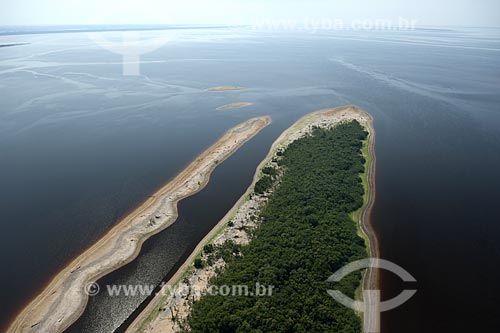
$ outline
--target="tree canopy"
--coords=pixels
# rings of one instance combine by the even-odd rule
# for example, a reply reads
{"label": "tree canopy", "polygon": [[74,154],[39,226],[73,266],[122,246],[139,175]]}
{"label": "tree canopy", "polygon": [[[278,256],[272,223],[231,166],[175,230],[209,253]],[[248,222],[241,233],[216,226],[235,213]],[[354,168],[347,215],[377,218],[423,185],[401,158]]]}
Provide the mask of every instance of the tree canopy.
{"label": "tree canopy", "polygon": [[[328,332],[357,333],[361,332],[361,320],[353,311],[339,304],[327,294],[327,290],[334,288],[325,280],[335,271],[350,262],[367,256],[364,240],[358,236],[356,223],[348,215],[362,206],[364,191],[359,173],[364,172],[364,159],[361,153],[362,142],[368,135],[357,121],[337,125],[332,129],[314,128],[311,134],[291,143],[279,157],[279,164],[283,171],[279,185],[270,196],[268,203],[261,213],[262,223],[253,233],[253,238],[249,245],[241,247],[239,256],[226,256],[227,268],[212,281],[214,285],[247,285],[251,291],[257,284],[274,286],[273,296],[204,296],[194,304],[188,322],[192,332],[256,333],[273,332]],[[355,291],[360,285],[362,275],[358,272],[350,275],[334,286],[353,298]],[[259,194],[270,187],[277,173],[266,168],[263,176],[266,180],[254,190]]]}

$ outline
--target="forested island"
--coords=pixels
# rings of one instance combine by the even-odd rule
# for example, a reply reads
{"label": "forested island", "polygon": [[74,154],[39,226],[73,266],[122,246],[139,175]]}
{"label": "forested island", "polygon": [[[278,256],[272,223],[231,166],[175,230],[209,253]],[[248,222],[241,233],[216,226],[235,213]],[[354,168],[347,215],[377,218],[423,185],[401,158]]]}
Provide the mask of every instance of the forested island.
{"label": "forested island", "polygon": [[[348,263],[367,256],[364,240],[358,236],[356,223],[348,215],[362,206],[364,191],[360,175],[364,170],[365,160],[360,151],[368,133],[356,120],[328,129],[314,128],[312,135],[293,141],[276,162],[280,169],[265,168],[263,177],[256,183],[255,192],[262,193],[268,191],[279,180],[279,184],[270,196],[268,203],[261,213],[262,221],[260,227],[254,230],[252,240],[248,245],[229,251],[220,251],[228,267],[212,281],[213,285],[274,285],[273,295],[264,297],[232,296],[211,295],[203,297],[194,303],[188,325],[193,332],[361,332],[361,319],[351,310],[340,305],[325,292],[332,287],[325,281],[330,274]],[[361,273],[352,274],[337,287],[352,298],[361,282]],[[232,252],[240,252],[235,257]]]}
{"label": "forested island", "polygon": [[[359,298],[361,287],[376,284],[373,273],[362,276],[361,271],[351,274],[335,285],[326,281],[330,275],[350,262],[376,254],[376,242],[367,222],[373,196],[373,152],[374,134],[371,115],[355,107],[349,106],[315,112],[300,119],[276,140],[267,156],[258,167],[252,184],[236,204],[198,246],[165,287],[126,331],[131,332],[357,332],[362,330],[362,316],[339,304],[327,294],[327,289],[338,289],[351,298]],[[214,294],[210,291],[228,288],[244,286],[242,294]],[[262,286],[267,293],[262,295]]]}

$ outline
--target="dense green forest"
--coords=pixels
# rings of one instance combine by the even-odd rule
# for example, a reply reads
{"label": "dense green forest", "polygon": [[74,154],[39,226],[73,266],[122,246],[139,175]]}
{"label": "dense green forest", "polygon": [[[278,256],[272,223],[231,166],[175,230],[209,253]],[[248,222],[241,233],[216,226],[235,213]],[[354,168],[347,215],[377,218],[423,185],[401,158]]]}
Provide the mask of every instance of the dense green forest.
{"label": "dense green forest", "polygon": [[[364,240],[357,235],[357,227],[348,214],[362,207],[364,191],[360,176],[364,169],[364,159],[361,153],[362,142],[368,135],[357,121],[337,125],[334,129],[315,128],[311,135],[293,142],[279,157],[278,162],[283,171],[279,184],[261,214],[263,221],[260,227],[253,231],[253,239],[249,245],[236,249],[229,243],[224,259],[229,261],[226,269],[214,279],[213,285],[248,285],[252,291],[256,284],[275,286],[272,296],[255,297],[243,296],[205,296],[194,304],[188,323],[193,332],[328,332],[361,333],[361,320],[353,311],[340,305],[327,294],[327,290],[336,288],[353,297],[361,281],[361,273],[351,274],[339,284],[333,285],[324,281],[336,270],[350,262],[367,256]],[[277,178],[275,170],[266,168],[261,183],[254,191],[261,193],[268,189]],[[238,256],[230,255],[237,250]]]}

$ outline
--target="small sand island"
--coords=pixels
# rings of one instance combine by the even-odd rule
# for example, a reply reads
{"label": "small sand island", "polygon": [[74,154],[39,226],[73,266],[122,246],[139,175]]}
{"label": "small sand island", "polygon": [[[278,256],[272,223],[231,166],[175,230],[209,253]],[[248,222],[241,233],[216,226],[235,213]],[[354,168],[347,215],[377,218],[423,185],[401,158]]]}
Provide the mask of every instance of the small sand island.
{"label": "small sand island", "polygon": [[139,207],[115,226],[96,243],[78,257],[55,277],[40,295],[35,298],[15,319],[9,327],[8,332],[48,332],[55,333],[62,332],[80,317],[84,310],[88,301],[87,288],[94,281],[132,261],[140,253],[141,246],[146,239],[170,226],[177,218],[177,202],[196,193],[205,187],[213,170],[221,163],[257,134],[265,127],[271,123],[271,118],[266,116],[249,119],[226,132],[217,142],[207,149],[173,179],[151,196]]}
{"label": "small sand island", "polygon": [[216,108],[218,110],[223,110],[237,108],[241,108],[253,105],[253,103],[245,102],[238,102],[236,103],[232,103],[221,106]]}
{"label": "small sand island", "polygon": [[208,89],[209,92],[214,92],[231,91],[237,91],[244,90],[248,89],[244,87],[228,86],[216,86],[218,87],[213,87]]}
{"label": "small sand island", "polygon": [[[282,134],[273,144],[268,154],[258,167],[252,183],[236,204],[198,245],[188,259],[129,327],[126,333],[147,332],[162,333],[178,332],[185,326],[187,318],[191,313],[194,302],[198,302],[210,285],[211,281],[227,267],[223,257],[213,257],[215,249],[222,249],[229,243],[231,247],[239,247],[251,244],[251,232],[260,226],[260,213],[268,203],[271,192],[257,189],[264,178],[272,174],[280,176],[279,161],[283,153],[291,143],[310,135],[316,127],[329,130],[339,124],[356,120],[368,134],[361,151],[365,160],[364,172],[361,176],[364,188],[363,205],[350,216],[358,225],[358,234],[365,239],[370,257],[378,257],[378,247],[377,240],[370,224],[370,212],[373,206],[375,185],[374,181],[375,169],[374,143],[375,137],[371,116],[353,105],[319,111],[304,116]],[[372,288],[378,284],[376,274],[370,271],[363,276],[363,289]]]}

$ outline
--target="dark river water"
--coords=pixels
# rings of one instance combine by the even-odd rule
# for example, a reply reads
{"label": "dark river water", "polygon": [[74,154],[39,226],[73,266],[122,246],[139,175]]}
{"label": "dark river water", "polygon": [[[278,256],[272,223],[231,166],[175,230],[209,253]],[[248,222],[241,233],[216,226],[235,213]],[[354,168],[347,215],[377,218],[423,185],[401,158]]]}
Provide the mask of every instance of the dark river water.
{"label": "dark river water", "polygon": [[[373,223],[379,238],[381,256],[405,268],[418,282],[407,285],[391,273],[381,274],[382,298],[389,299],[404,289],[418,289],[417,294],[403,306],[382,314],[382,333],[497,331],[500,327],[498,313],[500,298],[500,220],[497,213],[500,188],[500,30],[470,28],[389,32],[359,32],[277,33],[227,29],[203,29],[175,31],[142,31],[144,39],[170,33],[170,42],[141,57],[140,76],[123,76],[121,57],[100,47],[84,33],[0,36],[0,44],[30,43],[0,48],[0,244],[1,276],[0,328],[4,328],[20,309],[50,281],[51,276],[103,234],[123,216],[172,177],[229,128],[251,117],[271,114],[273,123],[216,169],[206,189],[179,203],[179,219],[174,225],[147,241],[138,259],[98,281],[101,286],[112,284],[138,284],[155,285],[168,278],[247,188],[257,165],[280,133],[302,115],[323,108],[353,103],[374,115],[376,132],[377,184]],[[146,297],[109,297],[103,293],[91,298],[83,316],[67,331],[72,332],[111,332],[125,328],[128,316],[135,315]],[[207,88],[220,85],[249,86],[247,91],[208,93]],[[255,103],[249,108],[215,111],[217,106],[241,100]],[[118,32],[104,34],[111,39],[121,36]]]}

